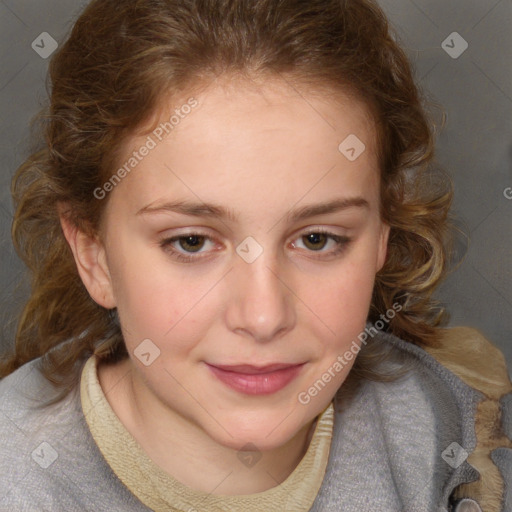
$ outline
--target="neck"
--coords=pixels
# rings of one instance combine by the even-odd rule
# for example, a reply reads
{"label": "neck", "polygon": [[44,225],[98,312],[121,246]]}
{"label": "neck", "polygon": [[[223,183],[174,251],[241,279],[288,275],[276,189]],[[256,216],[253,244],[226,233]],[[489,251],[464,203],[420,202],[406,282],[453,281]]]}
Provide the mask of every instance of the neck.
{"label": "neck", "polygon": [[[173,478],[192,489],[216,495],[244,495],[263,492],[277,486],[287,479],[300,462],[307,450],[313,434],[316,421],[309,423],[284,445],[261,453],[247,452],[241,454],[238,450],[218,444],[200,427],[164,405],[151,392],[138,378],[130,360],[126,360],[114,365],[99,365],[98,376],[100,384],[111,407],[128,432],[134,437],[151,460]],[[261,457],[255,465],[249,464],[254,456]],[[241,465],[240,456],[249,462]]]}

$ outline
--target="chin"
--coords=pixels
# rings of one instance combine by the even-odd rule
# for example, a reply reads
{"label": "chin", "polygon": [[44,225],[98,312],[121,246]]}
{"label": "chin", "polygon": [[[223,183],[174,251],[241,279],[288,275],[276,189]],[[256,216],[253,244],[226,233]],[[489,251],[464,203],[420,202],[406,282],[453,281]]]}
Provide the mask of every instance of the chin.
{"label": "chin", "polygon": [[253,433],[248,432],[244,433],[232,433],[233,437],[226,435],[222,435],[218,437],[213,437],[216,442],[221,445],[236,451],[255,451],[264,452],[276,450],[285,445],[290,441],[297,432],[293,432],[288,435],[275,435],[265,436],[260,433]]}
{"label": "chin", "polygon": [[226,425],[226,431],[216,423],[213,431],[210,429],[205,432],[219,444],[233,449],[238,451],[248,444],[254,445],[260,451],[269,451],[277,449],[283,446],[287,443],[303,429],[308,427],[311,422],[306,420],[302,412],[300,418],[297,418],[296,414],[280,413],[278,414],[271,414],[265,419],[260,412],[258,421],[252,421],[246,416],[236,418],[232,417],[222,420],[220,425]]}

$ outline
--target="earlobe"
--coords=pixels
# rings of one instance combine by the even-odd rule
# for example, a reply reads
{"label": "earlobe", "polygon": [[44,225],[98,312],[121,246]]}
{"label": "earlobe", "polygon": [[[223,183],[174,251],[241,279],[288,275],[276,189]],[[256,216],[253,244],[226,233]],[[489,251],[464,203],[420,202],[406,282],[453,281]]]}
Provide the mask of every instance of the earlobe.
{"label": "earlobe", "polygon": [[72,251],[79,274],[83,283],[93,300],[100,305],[108,309],[116,308],[116,302],[114,297],[111,279],[106,258],[105,249],[102,243],[97,236],[89,235],[82,231],[65,215],[61,212],[60,217],[60,222],[65,237]]}
{"label": "earlobe", "polygon": [[377,259],[377,271],[380,271],[384,265],[386,260],[388,243],[389,236],[390,230],[390,226],[386,224],[382,223],[379,244]]}

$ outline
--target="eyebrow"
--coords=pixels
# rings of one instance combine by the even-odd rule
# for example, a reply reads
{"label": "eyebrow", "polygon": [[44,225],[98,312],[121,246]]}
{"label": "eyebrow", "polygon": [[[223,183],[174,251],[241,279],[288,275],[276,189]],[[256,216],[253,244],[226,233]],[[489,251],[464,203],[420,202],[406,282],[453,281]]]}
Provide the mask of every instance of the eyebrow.
{"label": "eyebrow", "polygon": [[[222,206],[211,203],[198,203],[187,201],[177,201],[156,205],[148,205],[139,210],[136,215],[150,214],[170,212],[185,215],[197,217],[210,217],[228,220],[232,222],[237,222],[237,215],[233,210]],[[288,222],[296,222],[311,217],[320,215],[333,213],[351,208],[360,208],[371,209],[367,200],[361,197],[354,197],[352,198],[340,198],[324,203],[308,205],[290,211],[284,216]]]}

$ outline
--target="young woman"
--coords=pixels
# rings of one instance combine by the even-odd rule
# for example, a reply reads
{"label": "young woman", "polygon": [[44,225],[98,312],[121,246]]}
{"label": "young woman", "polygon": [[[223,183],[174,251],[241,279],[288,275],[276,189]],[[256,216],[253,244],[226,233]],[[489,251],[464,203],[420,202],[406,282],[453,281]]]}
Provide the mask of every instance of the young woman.
{"label": "young woman", "polygon": [[43,118],[45,145],[19,168],[13,183],[15,244],[33,276],[32,293],[20,320],[15,350],[0,366],[1,504],[4,510],[235,511],[505,511],[512,501],[511,386],[502,355],[474,329],[446,329],[431,295],[445,273],[449,256],[450,183],[432,168],[432,133],[405,55],[395,42],[379,7],[369,0],[96,0],[89,4],[50,63],[51,102]]}

